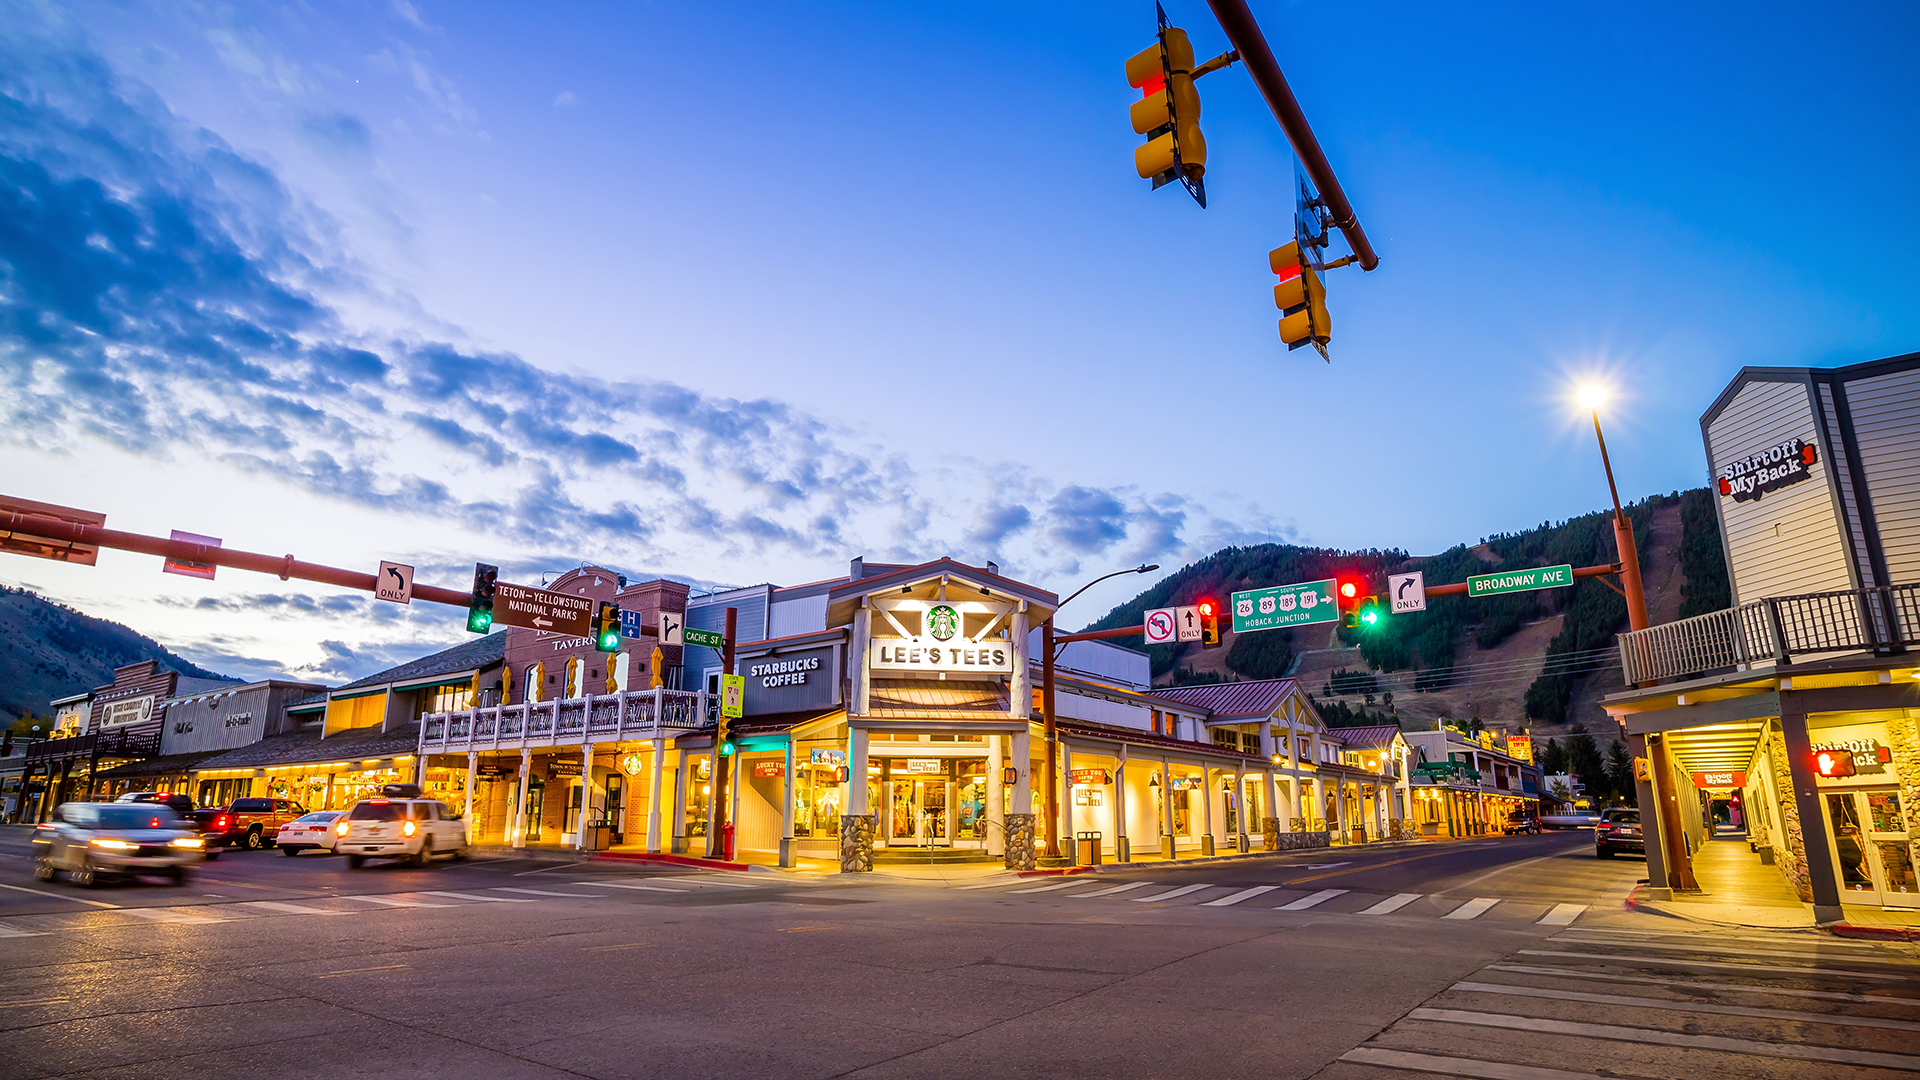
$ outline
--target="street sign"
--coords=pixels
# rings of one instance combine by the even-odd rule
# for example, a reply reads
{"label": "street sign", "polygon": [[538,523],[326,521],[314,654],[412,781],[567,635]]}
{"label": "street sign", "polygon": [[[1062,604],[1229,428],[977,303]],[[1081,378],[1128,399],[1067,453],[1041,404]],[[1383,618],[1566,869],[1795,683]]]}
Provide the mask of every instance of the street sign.
{"label": "street sign", "polygon": [[1239,592],[1231,594],[1233,632],[1239,633],[1339,621],[1338,605],[1335,600],[1335,578]]}
{"label": "street sign", "polygon": [[[96,565],[97,547],[35,536],[29,531],[14,531],[0,530],[0,551],[84,565]],[[14,513],[51,518],[68,524],[103,527],[106,519],[104,514],[10,497],[0,497],[0,513]]]}
{"label": "street sign", "polygon": [[[163,562],[163,572],[214,580],[217,568],[217,564],[182,561],[169,558]],[[172,529],[169,538],[175,541],[218,548],[223,544],[221,539]]]}
{"label": "street sign", "polygon": [[1178,626],[1175,608],[1153,609],[1145,613],[1144,621],[1144,642],[1150,645],[1175,643],[1178,639],[1177,634]]}
{"label": "street sign", "polygon": [[1423,573],[1418,572],[1389,575],[1388,582],[1392,614],[1399,614],[1426,610]]}
{"label": "street sign", "polygon": [[663,611],[659,615],[659,641],[662,646],[680,646],[685,644],[683,633],[685,619],[684,613]]}
{"label": "street sign", "polygon": [[723,633],[687,627],[682,630],[682,636],[686,645],[702,646],[718,650],[725,647],[725,638]]}
{"label": "street sign", "polygon": [[1182,606],[1174,609],[1178,631],[1178,641],[1185,642],[1202,640],[1203,632],[1200,612],[1198,606]]}
{"label": "street sign", "polygon": [[494,619],[496,625],[511,626],[579,637],[591,637],[595,601],[588,597],[564,594],[501,581],[496,584]]}
{"label": "street sign", "polygon": [[382,561],[377,572],[375,595],[377,599],[406,604],[410,603],[414,574],[413,566]]}
{"label": "street sign", "polygon": [[745,680],[744,676],[723,674],[721,678],[721,716],[728,719],[740,719],[743,715],[743,707]]}
{"label": "street sign", "polygon": [[1475,597],[1570,586],[1574,584],[1573,569],[1569,563],[1557,566],[1538,568],[1527,570],[1469,576],[1467,580],[1467,596]]}

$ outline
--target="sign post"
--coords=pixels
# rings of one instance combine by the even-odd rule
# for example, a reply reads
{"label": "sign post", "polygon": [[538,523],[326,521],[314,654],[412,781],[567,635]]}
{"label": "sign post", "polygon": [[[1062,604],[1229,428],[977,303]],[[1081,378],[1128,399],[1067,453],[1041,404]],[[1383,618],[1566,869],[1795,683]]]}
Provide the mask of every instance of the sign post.
{"label": "sign post", "polygon": [[1339,616],[1335,595],[1336,579],[1316,581],[1231,593],[1232,629],[1236,633],[1336,622]]}

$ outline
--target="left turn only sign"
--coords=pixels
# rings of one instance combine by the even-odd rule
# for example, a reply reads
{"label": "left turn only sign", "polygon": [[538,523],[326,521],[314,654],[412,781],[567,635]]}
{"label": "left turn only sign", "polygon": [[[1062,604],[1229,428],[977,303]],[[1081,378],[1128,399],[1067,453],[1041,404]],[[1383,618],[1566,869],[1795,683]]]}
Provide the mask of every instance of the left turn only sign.
{"label": "left turn only sign", "polygon": [[410,604],[415,567],[382,560],[377,573],[375,594],[378,599],[405,604]]}

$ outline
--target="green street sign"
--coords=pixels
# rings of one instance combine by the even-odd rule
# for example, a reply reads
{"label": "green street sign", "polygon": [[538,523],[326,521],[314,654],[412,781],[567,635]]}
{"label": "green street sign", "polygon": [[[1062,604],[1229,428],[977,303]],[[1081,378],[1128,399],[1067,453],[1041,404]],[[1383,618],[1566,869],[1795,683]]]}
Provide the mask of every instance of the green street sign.
{"label": "green street sign", "polygon": [[1231,593],[1232,629],[1236,633],[1336,622],[1340,619],[1335,596],[1336,579],[1321,580]]}
{"label": "green street sign", "polygon": [[686,645],[695,645],[718,649],[724,648],[725,639],[722,633],[688,627],[683,630],[683,640]]}
{"label": "green street sign", "polygon": [[1574,585],[1573,569],[1570,564],[1510,572],[1468,576],[1468,597],[1476,597],[1568,586]]}

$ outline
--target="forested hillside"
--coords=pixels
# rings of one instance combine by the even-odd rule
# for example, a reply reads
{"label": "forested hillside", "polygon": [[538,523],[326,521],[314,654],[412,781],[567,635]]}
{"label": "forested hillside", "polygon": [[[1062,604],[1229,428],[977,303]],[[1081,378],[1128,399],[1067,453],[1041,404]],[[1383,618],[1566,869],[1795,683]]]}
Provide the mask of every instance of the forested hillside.
{"label": "forested hillside", "polygon": [[[1435,695],[1435,708],[1415,710],[1447,716],[1448,690],[1475,686],[1481,704],[1492,694],[1510,704],[1497,718],[1552,727],[1569,723],[1570,704],[1583,686],[1618,670],[1615,635],[1626,628],[1626,605],[1611,577],[1581,579],[1572,587],[1477,599],[1433,597],[1425,612],[1390,617],[1376,630],[1329,633],[1323,628],[1227,635],[1225,655],[1201,653],[1195,645],[1149,647],[1156,682],[1183,683],[1297,674],[1323,700],[1323,711],[1350,722],[1377,722],[1414,704],[1414,695]],[[1225,602],[1233,591],[1354,574],[1364,577],[1382,597],[1389,572],[1420,569],[1428,586],[1460,582],[1475,574],[1566,564],[1577,566],[1611,563],[1616,557],[1610,510],[1489,537],[1423,558],[1395,550],[1336,551],[1275,544],[1225,549],[1182,569],[1088,627],[1098,629],[1137,624],[1145,610],[1213,597]],[[1730,599],[1711,491],[1705,488],[1642,500],[1629,507],[1655,622],[1723,608]],[[1322,667],[1298,663],[1310,651]]]}
{"label": "forested hillside", "polygon": [[44,599],[32,592],[0,586],[0,724],[27,715],[50,717],[48,701],[112,682],[113,668],[150,659],[185,676],[208,679],[227,678],[186,661],[150,639],[118,623],[98,619]]}

